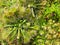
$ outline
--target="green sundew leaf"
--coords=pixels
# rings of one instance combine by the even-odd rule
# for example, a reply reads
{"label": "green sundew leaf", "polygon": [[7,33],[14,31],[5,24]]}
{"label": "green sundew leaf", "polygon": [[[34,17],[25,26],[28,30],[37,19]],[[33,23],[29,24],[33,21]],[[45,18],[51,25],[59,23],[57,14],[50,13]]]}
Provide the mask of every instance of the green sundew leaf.
{"label": "green sundew leaf", "polygon": [[36,30],[39,30],[39,26],[37,25],[33,26],[29,28]]}
{"label": "green sundew leaf", "polygon": [[35,17],[35,14],[34,13],[33,8],[31,8],[32,16]]}
{"label": "green sundew leaf", "polygon": [[26,8],[27,7],[21,6],[17,9],[19,9],[19,12],[20,16],[24,17],[25,16]]}
{"label": "green sundew leaf", "polygon": [[25,23],[27,21],[25,20],[22,22]]}
{"label": "green sundew leaf", "polygon": [[28,43],[30,40],[28,37],[24,37],[24,43]]}
{"label": "green sundew leaf", "polygon": [[18,30],[17,39],[21,38],[20,37],[20,27]]}
{"label": "green sundew leaf", "polygon": [[20,23],[21,25],[26,23],[26,20],[22,20]]}
{"label": "green sundew leaf", "polygon": [[15,25],[6,25],[3,27],[13,27]]}
{"label": "green sundew leaf", "polygon": [[16,29],[13,33],[12,35],[11,33],[10,39],[11,43],[15,38],[17,33],[17,31]]}
{"label": "green sundew leaf", "polygon": [[5,39],[15,30],[4,30],[2,33],[2,38]]}
{"label": "green sundew leaf", "polygon": [[25,32],[24,43],[28,43],[33,36],[36,35],[36,31],[34,30],[30,30],[32,31]]}
{"label": "green sundew leaf", "polygon": [[21,30],[21,32],[24,38],[26,31],[25,30]]}
{"label": "green sundew leaf", "polygon": [[30,22],[28,22],[26,24],[28,28],[30,26]]}
{"label": "green sundew leaf", "polygon": [[10,31],[15,30],[9,35],[11,35],[10,38],[11,43],[15,38],[17,33],[17,28],[15,27]]}
{"label": "green sundew leaf", "polygon": [[24,30],[21,31],[24,38],[24,43],[28,43],[30,40],[30,35]]}
{"label": "green sundew leaf", "polygon": [[15,7],[13,7],[8,11],[13,13],[16,12],[17,8]]}

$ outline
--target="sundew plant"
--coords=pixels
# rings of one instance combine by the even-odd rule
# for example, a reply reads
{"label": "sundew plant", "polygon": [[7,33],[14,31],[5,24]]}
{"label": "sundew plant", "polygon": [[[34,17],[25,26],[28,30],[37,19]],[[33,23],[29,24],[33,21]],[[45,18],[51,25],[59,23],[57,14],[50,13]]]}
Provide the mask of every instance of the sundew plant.
{"label": "sundew plant", "polygon": [[60,0],[0,0],[0,45],[60,45]]}

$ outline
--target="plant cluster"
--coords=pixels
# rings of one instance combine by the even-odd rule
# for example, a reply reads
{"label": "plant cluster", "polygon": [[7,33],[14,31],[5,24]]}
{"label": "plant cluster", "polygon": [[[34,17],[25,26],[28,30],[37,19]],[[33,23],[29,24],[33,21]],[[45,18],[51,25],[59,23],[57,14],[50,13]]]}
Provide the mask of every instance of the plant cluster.
{"label": "plant cluster", "polygon": [[0,0],[0,45],[60,45],[60,0]]}

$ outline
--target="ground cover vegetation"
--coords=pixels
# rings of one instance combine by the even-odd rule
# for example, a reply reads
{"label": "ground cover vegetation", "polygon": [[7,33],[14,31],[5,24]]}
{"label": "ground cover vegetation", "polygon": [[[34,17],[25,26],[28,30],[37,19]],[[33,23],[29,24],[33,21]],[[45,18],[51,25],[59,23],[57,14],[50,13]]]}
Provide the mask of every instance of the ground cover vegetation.
{"label": "ground cover vegetation", "polygon": [[60,45],[60,0],[0,0],[0,45]]}

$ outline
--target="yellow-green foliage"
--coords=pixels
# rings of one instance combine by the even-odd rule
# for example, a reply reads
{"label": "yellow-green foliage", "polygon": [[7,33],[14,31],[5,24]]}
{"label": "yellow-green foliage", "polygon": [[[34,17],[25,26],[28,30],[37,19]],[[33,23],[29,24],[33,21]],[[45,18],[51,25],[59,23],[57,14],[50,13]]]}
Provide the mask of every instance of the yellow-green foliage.
{"label": "yellow-green foliage", "polygon": [[60,0],[0,0],[0,45],[60,45]]}

